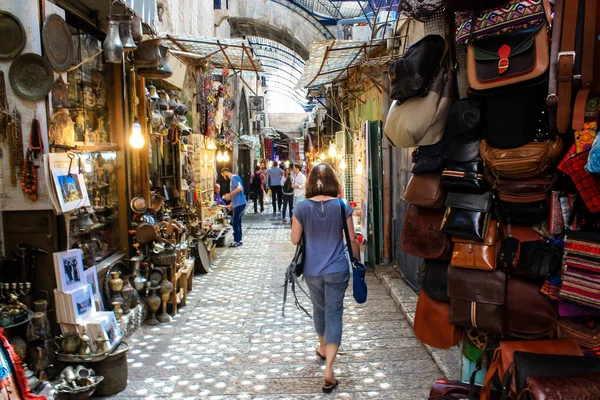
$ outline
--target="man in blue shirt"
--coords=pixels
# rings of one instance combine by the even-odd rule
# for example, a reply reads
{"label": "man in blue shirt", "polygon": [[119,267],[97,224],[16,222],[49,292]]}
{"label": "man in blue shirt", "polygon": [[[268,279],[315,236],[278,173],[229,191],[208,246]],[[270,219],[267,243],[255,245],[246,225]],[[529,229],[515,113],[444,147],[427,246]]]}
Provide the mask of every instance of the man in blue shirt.
{"label": "man in blue shirt", "polygon": [[283,198],[282,185],[281,180],[285,172],[279,166],[278,162],[273,162],[273,166],[267,170],[268,179],[272,197],[273,210],[273,214],[279,211],[280,212],[282,208]]}
{"label": "man in blue shirt", "polygon": [[221,171],[221,176],[231,181],[230,182],[230,192],[222,196],[224,200],[231,200],[231,205],[233,208],[233,212],[232,225],[234,233],[234,242],[230,244],[230,247],[238,247],[242,245],[242,216],[247,203],[244,193],[242,181],[240,177],[234,174],[227,168],[223,168]]}

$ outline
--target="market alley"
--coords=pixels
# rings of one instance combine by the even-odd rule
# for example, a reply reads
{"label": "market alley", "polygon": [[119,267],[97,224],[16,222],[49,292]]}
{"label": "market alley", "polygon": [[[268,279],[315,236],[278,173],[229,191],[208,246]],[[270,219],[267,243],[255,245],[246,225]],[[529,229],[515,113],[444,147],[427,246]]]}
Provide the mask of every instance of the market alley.
{"label": "market alley", "polygon": [[[127,340],[133,347],[129,354],[129,383],[127,389],[114,398],[264,399],[296,399],[331,398],[354,399],[425,399],[433,380],[443,376],[421,343],[414,337],[411,327],[379,281],[371,274],[368,279],[369,299],[365,305],[358,305],[352,297],[351,288],[346,294],[343,341],[336,367],[336,373],[341,386],[331,395],[322,395],[321,390],[324,365],[315,355],[316,339],[311,320],[294,307],[293,299],[288,299],[285,318],[281,314],[284,270],[293,256],[294,246],[289,243],[290,228],[269,213],[245,215],[243,247],[219,250],[211,273],[197,277],[187,305],[174,319],[173,323],[152,327],[146,325]],[[310,300],[301,296],[301,303],[309,308]]]}

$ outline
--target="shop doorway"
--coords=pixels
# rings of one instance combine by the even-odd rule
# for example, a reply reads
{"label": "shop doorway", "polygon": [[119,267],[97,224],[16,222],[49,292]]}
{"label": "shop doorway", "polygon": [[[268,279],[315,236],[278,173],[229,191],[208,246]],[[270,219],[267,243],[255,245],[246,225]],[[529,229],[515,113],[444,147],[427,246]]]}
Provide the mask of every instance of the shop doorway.
{"label": "shop doorway", "polygon": [[382,213],[382,192],[383,188],[382,179],[382,174],[383,170],[382,163],[382,155],[381,138],[382,130],[380,121],[370,121],[368,132],[368,153],[369,164],[368,168],[369,178],[369,211],[368,248],[368,263],[374,266],[380,263],[383,243],[382,232],[382,226],[383,222]]}
{"label": "shop doorway", "polygon": [[250,179],[252,172],[251,153],[249,148],[244,148],[240,147],[238,150],[237,168],[238,174],[242,180],[244,187],[244,192],[248,198],[250,187]]}

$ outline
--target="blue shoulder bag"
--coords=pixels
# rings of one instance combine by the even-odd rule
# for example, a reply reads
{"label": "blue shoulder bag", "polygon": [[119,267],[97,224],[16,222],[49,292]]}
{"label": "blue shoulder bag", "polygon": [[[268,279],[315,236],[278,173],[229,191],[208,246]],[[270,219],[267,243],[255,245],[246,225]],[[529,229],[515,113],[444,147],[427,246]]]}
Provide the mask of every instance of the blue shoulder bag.
{"label": "blue shoulder bag", "polygon": [[341,207],[341,214],[343,223],[344,233],[346,239],[347,249],[350,259],[353,275],[353,292],[355,300],[360,304],[365,303],[367,299],[367,288],[365,274],[366,276],[366,269],[365,265],[355,258],[353,253],[348,227],[346,215],[346,207],[343,199],[339,199]]}

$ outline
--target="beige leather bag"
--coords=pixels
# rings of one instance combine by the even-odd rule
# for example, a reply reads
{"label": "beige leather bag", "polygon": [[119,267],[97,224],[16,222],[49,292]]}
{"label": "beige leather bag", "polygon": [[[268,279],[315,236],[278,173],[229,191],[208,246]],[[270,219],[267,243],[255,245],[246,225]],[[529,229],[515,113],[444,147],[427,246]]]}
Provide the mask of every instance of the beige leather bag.
{"label": "beige leather bag", "polygon": [[426,96],[409,98],[401,104],[396,101],[391,105],[385,125],[384,132],[394,146],[406,148],[436,144],[442,139],[445,129],[447,117],[452,101],[452,97],[455,91],[455,76],[453,71],[448,71],[440,66]]}

